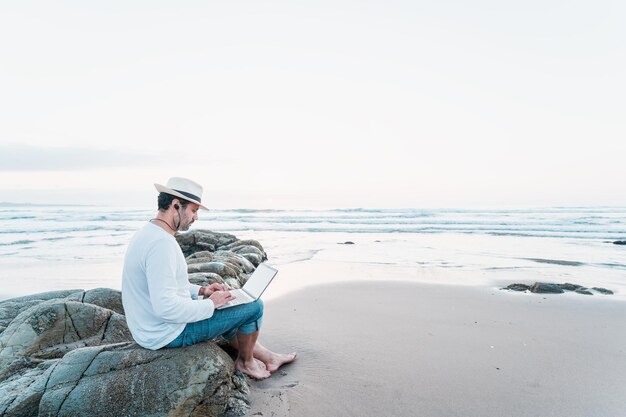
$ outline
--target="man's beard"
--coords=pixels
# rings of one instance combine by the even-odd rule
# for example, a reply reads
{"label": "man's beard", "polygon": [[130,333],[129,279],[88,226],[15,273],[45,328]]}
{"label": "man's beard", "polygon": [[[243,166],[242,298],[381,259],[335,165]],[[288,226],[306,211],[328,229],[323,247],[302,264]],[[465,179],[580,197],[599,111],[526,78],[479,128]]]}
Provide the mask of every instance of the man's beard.
{"label": "man's beard", "polygon": [[184,223],[182,221],[177,230],[180,231],[185,231],[189,230],[190,227],[193,222],[194,221],[189,222],[188,223],[186,218]]}

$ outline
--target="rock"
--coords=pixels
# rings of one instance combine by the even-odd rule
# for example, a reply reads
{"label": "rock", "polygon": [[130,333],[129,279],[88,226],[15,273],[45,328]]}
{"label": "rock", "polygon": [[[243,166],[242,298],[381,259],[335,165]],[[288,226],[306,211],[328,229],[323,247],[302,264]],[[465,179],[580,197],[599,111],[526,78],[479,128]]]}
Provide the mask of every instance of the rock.
{"label": "rock", "polygon": [[187,257],[186,260],[188,261],[192,259],[199,258],[212,257],[212,252],[210,251],[199,251],[201,252],[196,252]]}
{"label": "rock", "polygon": [[246,273],[250,273],[255,270],[255,266],[247,259],[239,253],[235,253],[228,251],[219,250],[214,253],[214,259],[217,260],[230,263],[230,264],[237,265],[237,268],[242,270]]}
{"label": "rock", "polygon": [[239,281],[235,278],[233,278],[229,277],[224,280],[227,285],[232,289],[237,289],[241,288],[241,285]]}
{"label": "rock", "polygon": [[588,295],[594,295],[588,289],[584,287],[581,287],[575,290],[575,292],[579,294]]}
{"label": "rock", "polygon": [[349,245],[354,245],[355,243],[351,241],[346,241],[342,243],[338,243],[340,244]]}
{"label": "rock", "polygon": [[263,261],[263,257],[260,256],[256,254],[250,253],[249,253],[242,254],[242,258],[243,257],[249,261],[256,267]]}
{"label": "rock", "polygon": [[207,251],[214,252],[218,248],[236,241],[236,237],[230,234],[214,232],[207,230],[196,229],[185,233],[177,233],[175,237],[181,248],[185,256],[188,257],[194,253],[202,251]]}
{"label": "rock", "polygon": [[213,256],[204,256],[206,257],[201,257],[193,258],[189,259],[189,257],[186,262],[189,265],[201,263],[206,263],[214,261]]}
{"label": "rock", "polygon": [[614,241],[613,244],[620,245],[626,245],[626,240],[617,240],[619,241]]}
{"label": "rock", "polygon": [[538,282],[536,282],[530,287],[530,291],[534,293],[564,293],[564,291],[558,284]]}
{"label": "rock", "polygon": [[189,274],[189,281],[193,284],[204,286],[208,286],[214,283],[224,284],[225,283],[223,279],[220,275],[213,273],[207,273],[201,272],[197,273]]}
{"label": "rock", "polygon": [[57,358],[76,348],[132,340],[124,316],[107,309],[97,306],[73,301],[49,300],[25,310],[14,319],[0,336],[0,369],[22,359],[26,356],[43,359]]}
{"label": "rock", "polygon": [[240,246],[236,246],[231,249],[231,251],[238,254],[243,254],[250,253],[255,254],[262,257],[262,260],[266,258],[264,251],[259,249],[255,246],[251,245],[242,245]]}
{"label": "rock", "polygon": [[119,314],[123,315],[125,314],[124,309],[122,304],[121,293],[120,291],[107,288],[96,288],[85,292],[81,302],[95,305],[101,307],[111,310]]}
{"label": "rock", "polygon": [[250,239],[248,240],[237,240],[227,245],[218,248],[221,250],[231,250],[235,247],[240,246],[253,246],[255,247],[264,254],[264,250],[262,246],[259,242],[255,240]]}
{"label": "rock", "polygon": [[0,387],[0,415],[5,416],[34,416],[38,415],[39,406],[40,400],[45,390],[45,386],[53,367],[58,361],[58,359],[45,361],[33,368],[24,368],[20,371],[15,373],[9,378],[3,381]]}
{"label": "rock", "polygon": [[221,262],[210,262],[206,263],[198,264],[193,264],[188,266],[188,273],[207,272],[211,272],[217,274],[223,278],[230,277],[236,278],[237,274],[235,270]]}
{"label": "rock", "polygon": [[604,288],[598,287],[592,287],[592,290],[594,290],[602,294],[606,295],[610,295],[614,294],[614,292],[610,290]]}
{"label": "rock", "polygon": [[504,288],[501,289],[516,291],[525,291],[530,290],[530,286],[523,284],[517,283],[513,283],[515,284],[511,284]]}
{"label": "rock", "polygon": [[246,380],[235,374],[234,363],[228,355],[213,343],[201,343],[189,347],[174,349],[146,350],[132,343],[76,349],[69,353],[53,368],[39,405],[39,416],[62,416],[95,415],[104,417],[111,416],[185,416],[200,415],[213,416],[242,415],[250,409],[246,399],[247,388]]}
{"label": "rock", "polygon": [[11,321],[22,312],[47,300],[62,298],[78,294],[82,294],[85,290],[77,289],[68,290],[53,291],[9,299],[0,302],[0,334],[4,331]]}
{"label": "rock", "polygon": [[563,283],[565,284],[558,284],[561,289],[568,291],[575,291],[581,287],[580,285],[568,283]]}
{"label": "rock", "polygon": [[47,301],[47,300],[64,298],[76,293],[81,293],[85,291],[82,289],[71,289],[69,290],[62,290],[52,291],[40,293],[19,297],[8,299],[1,302],[0,301],[0,305],[7,303],[18,303],[28,301]]}

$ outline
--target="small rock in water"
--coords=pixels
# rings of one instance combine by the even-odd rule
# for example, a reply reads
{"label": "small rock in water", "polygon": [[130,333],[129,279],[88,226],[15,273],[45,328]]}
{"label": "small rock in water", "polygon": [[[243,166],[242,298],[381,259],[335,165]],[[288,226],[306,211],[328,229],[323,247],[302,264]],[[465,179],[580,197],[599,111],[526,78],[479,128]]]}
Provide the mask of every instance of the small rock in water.
{"label": "small rock in water", "polygon": [[351,241],[347,241],[342,243],[340,242],[339,244],[351,245],[355,244],[355,243]]}
{"label": "small rock in water", "polygon": [[530,286],[529,286],[525,284],[517,283],[513,283],[515,284],[511,284],[506,287],[502,288],[503,289],[517,291],[525,291],[530,290]]}
{"label": "small rock in water", "polygon": [[567,283],[563,283],[565,284],[558,284],[560,288],[561,288],[564,290],[571,291],[575,291],[580,288],[582,287],[582,286],[575,284]]}
{"label": "small rock in water", "polygon": [[552,283],[548,283],[536,282],[530,287],[530,291],[534,293],[564,293],[564,290],[557,284]]}
{"label": "small rock in water", "polygon": [[626,245],[626,240],[619,240],[617,241],[612,242],[617,245]]}
{"label": "small rock in water", "polygon": [[594,295],[588,289],[584,287],[581,287],[574,291],[577,292],[575,293],[586,295]]}
{"label": "small rock in water", "polygon": [[604,288],[598,287],[593,287],[592,289],[602,294],[606,295],[610,295],[614,294],[614,292],[610,290]]}

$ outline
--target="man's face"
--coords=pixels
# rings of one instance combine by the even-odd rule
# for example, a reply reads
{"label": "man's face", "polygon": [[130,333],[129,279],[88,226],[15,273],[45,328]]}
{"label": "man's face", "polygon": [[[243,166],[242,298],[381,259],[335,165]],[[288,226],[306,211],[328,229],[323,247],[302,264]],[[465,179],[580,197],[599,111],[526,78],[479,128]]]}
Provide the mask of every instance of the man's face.
{"label": "man's face", "polygon": [[178,228],[179,231],[187,231],[193,222],[198,219],[197,213],[199,209],[199,205],[194,203],[190,203],[184,208],[179,211],[180,215],[180,224]]}

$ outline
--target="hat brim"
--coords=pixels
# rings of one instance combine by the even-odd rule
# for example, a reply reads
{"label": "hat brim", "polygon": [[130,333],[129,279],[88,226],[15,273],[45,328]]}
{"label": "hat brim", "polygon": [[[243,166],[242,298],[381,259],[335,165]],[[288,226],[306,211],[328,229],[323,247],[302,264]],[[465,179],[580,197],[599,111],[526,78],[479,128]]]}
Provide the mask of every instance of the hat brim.
{"label": "hat brim", "polygon": [[206,210],[208,211],[209,209],[203,205],[198,201],[184,195],[178,192],[163,185],[154,183],[154,185],[156,189],[160,192],[161,192],[172,195],[199,205],[201,209]]}

